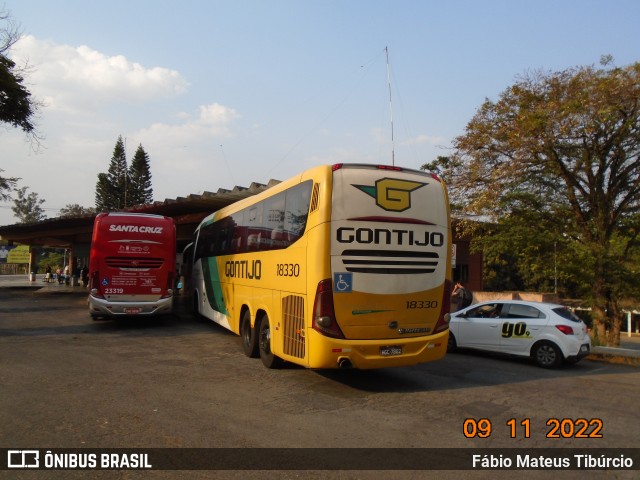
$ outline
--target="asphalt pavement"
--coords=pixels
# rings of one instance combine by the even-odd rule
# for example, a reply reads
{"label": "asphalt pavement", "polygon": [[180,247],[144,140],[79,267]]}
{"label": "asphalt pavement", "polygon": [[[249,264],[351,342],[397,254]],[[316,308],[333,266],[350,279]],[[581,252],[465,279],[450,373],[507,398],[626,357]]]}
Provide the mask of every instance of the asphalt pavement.
{"label": "asphalt pavement", "polygon": [[[32,289],[38,294],[70,294],[87,295],[87,290],[81,283],[76,281],[77,285],[73,285],[73,281],[68,285],[65,283],[59,284],[56,280],[49,283],[44,281],[44,275],[36,275],[35,280],[31,280],[28,275],[0,275],[0,288]],[[621,332],[620,347],[610,347],[594,346],[589,358],[595,360],[636,365],[640,366],[640,334],[635,332]]]}

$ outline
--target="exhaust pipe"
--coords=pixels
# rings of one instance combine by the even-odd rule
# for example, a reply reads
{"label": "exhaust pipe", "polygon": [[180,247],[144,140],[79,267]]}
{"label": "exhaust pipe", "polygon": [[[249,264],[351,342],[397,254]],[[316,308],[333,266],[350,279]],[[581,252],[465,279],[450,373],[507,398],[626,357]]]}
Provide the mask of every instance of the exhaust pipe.
{"label": "exhaust pipe", "polygon": [[352,368],[353,366],[351,360],[347,357],[340,357],[338,360],[338,364],[340,369],[345,369]]}

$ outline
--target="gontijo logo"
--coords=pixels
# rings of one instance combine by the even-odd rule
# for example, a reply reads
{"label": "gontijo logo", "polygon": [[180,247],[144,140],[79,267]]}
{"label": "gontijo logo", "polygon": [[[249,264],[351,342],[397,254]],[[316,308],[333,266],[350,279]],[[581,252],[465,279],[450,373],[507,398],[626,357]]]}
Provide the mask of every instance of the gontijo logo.
{"label": "gontijo logo", "polygon": [[375,181],[375,186],[357,185],[353,186],[374,198],[378,206],[383,209],[389,211],[401,212],[411,208],[411,194],[410,193],[428,184],[419,182],[388,178],[383,178]]}
{"label": "gontijo logo", "polygon": [[149,226],[137,225],[123,225],[111,224],[108,231],[115,232],[140,233],[162,234],[163,227],[153,227]]}

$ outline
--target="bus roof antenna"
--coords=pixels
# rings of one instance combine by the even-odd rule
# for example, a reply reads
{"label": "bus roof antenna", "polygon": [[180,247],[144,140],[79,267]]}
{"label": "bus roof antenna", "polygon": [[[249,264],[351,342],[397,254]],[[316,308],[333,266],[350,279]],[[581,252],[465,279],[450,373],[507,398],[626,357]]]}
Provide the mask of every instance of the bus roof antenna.
{"label": "bus roof antenna", "polygon": [[393,117],[393,113],[391,91],[390,73],[389,64],[389,60],[388,47],[385,47],[386,60],[387,74],[387,78],[389,94],[390,121],[391,125],[391,144],[392,148],[391,155],[392,165],[395,166],[395,151],[394,140]]}

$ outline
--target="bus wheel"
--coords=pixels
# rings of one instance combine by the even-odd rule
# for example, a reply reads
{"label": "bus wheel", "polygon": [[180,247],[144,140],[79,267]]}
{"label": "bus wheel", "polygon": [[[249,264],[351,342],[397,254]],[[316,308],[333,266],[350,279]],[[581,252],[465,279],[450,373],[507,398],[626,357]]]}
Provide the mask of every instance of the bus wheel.
{"label": "bus wheel", "polygon": [[245,355],[251,358],[256,358],[260,355],[258,349],[258,343],[255,329],[251,329],[251,318],[249,310],[246,310],[242,318],[240,328],[240,333],[242,340],[242,345]]}
{"label": "bus wheel", "polygon": [[264,315],[260,321],[259,334],[259,351],[260,357],[264,366],[271,369],[278,368],[282,365],[283,361],[271,351],[271,333],[269,320],[267,315]]}
{"label": "bus wheel", "polygon": [[449,333],[447,348],[447,353],[452,352],[454,352],[457,348],[457,344],[454,335],[451,333]]}

